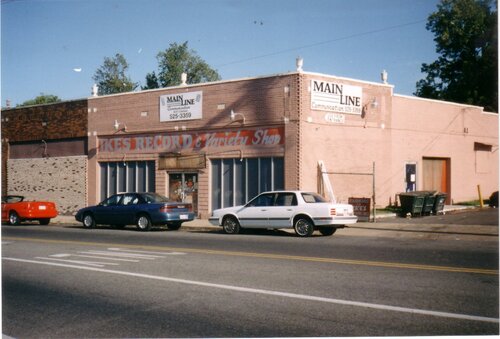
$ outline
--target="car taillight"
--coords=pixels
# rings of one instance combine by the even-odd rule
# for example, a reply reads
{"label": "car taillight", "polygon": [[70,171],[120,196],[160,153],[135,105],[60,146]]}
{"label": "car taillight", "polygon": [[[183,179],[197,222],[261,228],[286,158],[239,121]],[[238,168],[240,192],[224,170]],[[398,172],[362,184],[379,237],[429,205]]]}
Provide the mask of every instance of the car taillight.
{"label": "car taillight", "polygon": [[335,208],[331,208],[330,210],[330,214],[331,216],[335,216],[336,214],[336,209]]}
{"label": "car taillight", "polygon": [[165,205],[160,208],[160,212],[165,213],[173,212],[177,210],[184,210],[186,209],[190,212],[192,212],[192,205],[190,204],[179,204],[177,205]]}
{"label": "car taillight", "polygon": [[165,213],[171,212],[176,208],[173,206],[169,205],[165,205],[160,208],[160,212]]}

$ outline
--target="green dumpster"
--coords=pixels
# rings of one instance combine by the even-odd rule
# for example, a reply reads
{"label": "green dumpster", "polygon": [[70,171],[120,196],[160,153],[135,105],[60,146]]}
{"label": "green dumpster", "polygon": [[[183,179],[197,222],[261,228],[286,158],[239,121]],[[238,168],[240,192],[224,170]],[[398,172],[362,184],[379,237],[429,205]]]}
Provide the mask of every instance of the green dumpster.
{"label": "green dumpster", "polygon": [[445,193],[440,192],[435,195],[435,201],[433,207],[433,211],[432,209],[433,214],[437,215],[439,213],[443,213],[446,197],[447,199],[447,194]]}
{"label": "green dumpster", "polygon": [[414,216],[421,216],[423,208],[425,199],[425,195],[420,192],[407,192],[405,193],[399,193],[399,197],[401,204],[401,216],[405,217],[409,215]]}
{"label": "green dumpster", "polygon": [[436,196],[436,192],[434,191],[422,191],[419,193],[421,193],[425,196],[424,203],[422,211],[422,215],[430,215],[433,213]]}

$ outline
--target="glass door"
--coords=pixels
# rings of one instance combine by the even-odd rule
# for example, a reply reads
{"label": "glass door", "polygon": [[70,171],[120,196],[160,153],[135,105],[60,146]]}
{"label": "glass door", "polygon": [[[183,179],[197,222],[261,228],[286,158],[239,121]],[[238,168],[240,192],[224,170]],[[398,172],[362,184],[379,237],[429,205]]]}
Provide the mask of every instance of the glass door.
{"label": "glass door", "polygon": [[198,173],[169,173],[169,198],[174,201],[189,203],[191,203],[193,208],[193,212],[197,215],[198,195]]}

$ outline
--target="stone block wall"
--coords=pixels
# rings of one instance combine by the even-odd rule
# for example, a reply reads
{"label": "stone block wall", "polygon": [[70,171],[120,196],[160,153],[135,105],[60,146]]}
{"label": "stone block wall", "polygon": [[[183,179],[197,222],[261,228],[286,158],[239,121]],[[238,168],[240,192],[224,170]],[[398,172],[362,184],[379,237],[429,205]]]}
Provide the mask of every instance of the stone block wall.
{"label": "stone block wall", "polygon": [[87,183],[87,156],[72,156],[68,157],[37,158],[29,159],[9,159],[7,164],[9,176],[8,177],[8,195],[22,195],[26,197],[26,200],[37,200],[52,201],[56,203],[59,214],[64,215],[74,215],[78,209],[86,206]]}

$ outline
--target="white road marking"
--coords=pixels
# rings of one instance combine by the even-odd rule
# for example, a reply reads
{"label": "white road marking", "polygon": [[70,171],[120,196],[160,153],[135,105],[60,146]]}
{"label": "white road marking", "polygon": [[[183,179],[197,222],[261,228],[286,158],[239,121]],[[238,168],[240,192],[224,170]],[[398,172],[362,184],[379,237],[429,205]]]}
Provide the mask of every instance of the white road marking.
{"label": "white road marking", "polygon": [[[101,259],[113,261],[132,262],[137,263],[141,261],[137,259],[152,260],[160,258],[164,258],[168,255],[183,255],[183,252],[160,252],[144,251],[132,250],[117,248],[110,248],[106,251],[93,250],[76,252],[81,254],[74,254],[62,253],[50,255],[50,260],[57,260],[52,258],[62,258],[75,257],[84,258]],[[105,263],[73,260],[65,260],[66,262],[77,263],[99,267],[103,267]]]}
{"label": "white road marking", "polygon": [[134,250],[118,248],[108,248],[109,251],[124,251],[132,253],[136,253],[155,254],[159,254],[163,257],[166,255],[184,255],[187,253],[181,252],[160,252],[146,251]]}
{"label": "white road marking", "polygon": [[141,254],[122,252],[113,252],[105,251],[92,250],[88,251],[85,251],[77,252],[83,254],[100,255],[104,255],[106,256],[117,257],[134,258],[148,260],[154,260],[158,258],[164,258],[164,256],[152,255]]}
{"label": "white road marking", "polygon": [[[350,306],[360,307],[388,311],[415,314],[430,316],[482,322],[499,323],[499,319],[487,317],[427,310],[386,305],[322,297],[268,290],[242,287],[198,281],[174,278],[137,273],[113,270],[83,266],[49,262],[7,257],[3,257],[2,260],[12,261],[70,268],[112,274],[162,281],[220,289],[240,292],[274,296],[288,298]],[[48,259],[46,258],[37,258],[40,259]]]}
{"label": "white road marking", "polygon": [[[86,265],[96,267],[104,267],[107,265],[119,265],[116,263],[99,262],[87,261],[73,260],[61,259],[46,257],[35,257],[35,259],[48,260],[58,261],[76,264]],[[52,263],[48,263],[46,264],[52,264],[57,265],[59,264]],[[73,265],[68,265],[71,266]],[[75,266],[78,267],[80,266]]]}
{"label": "white road marking", "polygon": [[89,258],[100,259],[116,261],[128,262],[132,262],[137,263],[141,261],[139,260],[130,259],[116,258],[106,257],[87,255],[72,255],[75,257],[80,257]]}

